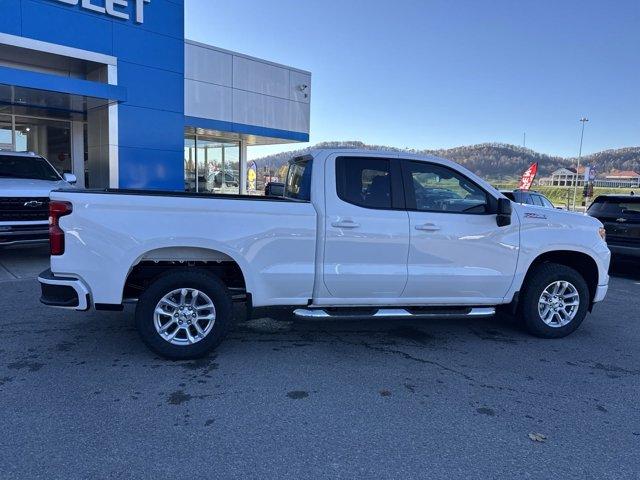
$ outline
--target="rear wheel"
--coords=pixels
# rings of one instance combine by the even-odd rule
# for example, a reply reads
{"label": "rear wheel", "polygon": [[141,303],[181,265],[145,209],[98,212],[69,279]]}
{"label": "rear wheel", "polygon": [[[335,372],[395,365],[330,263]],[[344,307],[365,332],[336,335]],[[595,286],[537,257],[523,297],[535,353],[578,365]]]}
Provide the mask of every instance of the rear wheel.
{"label": "rear wheel", "polygon": [[139,298],[135,316],[137,329],[144,343],[154,352],[166,358],[177,360],[199,358],[209,353],[222,341],[232,320],[232,300],[224,284],[214,275],[202,270],[179,270],[164,274],[154,281]]}
{"label": "rear wheel", "polygon": [[560,338],[568,335],[577,329],[585,318],[589,303],[589,291],[587,283],[581,275],[573,269],[563,265],[551,263],[546,263],[537,266],[527,277],[525,287],[522,293],[519,311],[527,330],[533,335],[545,338]]}

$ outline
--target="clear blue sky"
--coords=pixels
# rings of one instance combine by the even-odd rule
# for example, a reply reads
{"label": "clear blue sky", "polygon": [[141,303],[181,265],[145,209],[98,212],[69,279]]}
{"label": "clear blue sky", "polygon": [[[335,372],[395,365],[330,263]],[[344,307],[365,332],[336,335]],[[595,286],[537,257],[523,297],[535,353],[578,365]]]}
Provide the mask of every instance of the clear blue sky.
{"label": "clear blue sky", "polygon": [[[186,37],[196,40],[312,71],[311,144],[327,140],[357,140],[400,147],[439,148],[494,141],[520,144],[526,130],[528,147],[544,153],[572,156],[577,155],[581,115],[590,117],[585,132],[584,152],[588,153],[606,149],[640,145],[640,0],[413,0],[322,0],[186,0]],[[288,148],[281,146],[250,152],[251,156]]]}

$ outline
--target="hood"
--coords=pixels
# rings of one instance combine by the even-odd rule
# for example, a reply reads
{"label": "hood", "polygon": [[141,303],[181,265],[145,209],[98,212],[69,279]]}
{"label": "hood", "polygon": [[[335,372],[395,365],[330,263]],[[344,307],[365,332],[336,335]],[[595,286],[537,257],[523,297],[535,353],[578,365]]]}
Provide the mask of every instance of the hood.
{"label": "hood", "polygon": [[518,215],[522,224],[533,223],[543,223],[569,226],[573,225],[578,226],[592,226],[595,228],[601,227],[602,223],[598,220],[592,217],[582,213],[558,209],[553,209],[537,206],[525,204],[521,204],[512,202],[512,208]]}
{"label": "hood", "polygon": [[64,180],[54,181],[32,179],[0,178],[0,197],[6,196],[15,197],[48,197],[51,191],[57,189],[70,187],[70,184]]}

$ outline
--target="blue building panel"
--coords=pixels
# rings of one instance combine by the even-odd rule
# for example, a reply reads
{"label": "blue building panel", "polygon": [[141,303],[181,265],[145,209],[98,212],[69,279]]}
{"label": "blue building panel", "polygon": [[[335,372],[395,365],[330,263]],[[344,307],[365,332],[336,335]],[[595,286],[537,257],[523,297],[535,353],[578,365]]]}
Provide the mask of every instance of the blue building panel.
{"label": "blue building panel", "polygon": [[119,119],[119,146],[124,147],[134,147],[172,151],[177,152],[178,157],[182,158],[184,146],[184,115],[180,113],[131,106],[123,103],[118,107]]}
{"label": "blue building panel", "polygon": [[119,85],[127,85],[127,100],[126,105],[143,107],[182,113],[184,109],[184,79],[182,74],[121,61],[118,68]]}
{"label": "blue building panel", "polygon": [[113,46],[113,54],[120,60],[179,73],[184,73],[184,40],[166,36],[148,31],[124,24],[116,23],[114,27]]}
{"label": "blue building panel", "polygon": [[284,139],[299,142],[309,142],[309,134],[302,132],[284,130],[252,125],[195,117],[185,116],[185,126],[213,130],[236,133],[241,134],[272,138]]}
{"label": "blue building panel", "polygon": [[33,0],[22,0],[22,35],[28,37],[43,41],[92,51],[104,54],[112,55],[113,47],[113,22],[101,16],[87,14],[77,9],[53,1],[45,2]]}
{"label": "blue building panel", "polygon": [[0,3],[2,11],[0,15],[0,32],[2,32],[14,35],[21,35],[21,25],[22,21],[21,8],[21,0],[2,0]]}
{"label": "blue building panel", "polygon": [[173,151],[153,150],[142,148],[121,147],[119,149],[119,171],[120,179],[119,188],[133,188],[184,191],[184,162],[182,154],[177,154]]}
{"label": "blue building panel", "polygon": [[167,0],[152,0],[152,2],[145,7],[144,14],[144,23],[136,25],[134,27],[149,31],[176,38],[182,41],[184,38],[184,21],[180,22],[175,21],[178,18],[182,18],[184,14],[184,6],[182,2],[178,2]]}
{"label": "blue building panel", "polygon": [[123,102],[127,100],[127,92],[125,87],[67,77],[0,66],[0,84],[18,86],[38,90],[42,90],[86,97],[91,97]]}

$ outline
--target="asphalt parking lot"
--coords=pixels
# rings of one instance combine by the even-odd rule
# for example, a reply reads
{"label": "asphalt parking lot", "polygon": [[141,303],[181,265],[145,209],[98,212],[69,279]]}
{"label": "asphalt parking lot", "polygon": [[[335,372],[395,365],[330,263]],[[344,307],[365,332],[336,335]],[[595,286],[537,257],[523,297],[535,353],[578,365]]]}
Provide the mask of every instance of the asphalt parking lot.
{"label": "asphalt parking lot", "polygon": [[47,263],[46,252],[41,249],[0,251],[0,432],[0,478],[543,478],[637,478],[640,474],[640,272],[638,265],[621,265],[612,281],[608,297],[570,338],[554,341],[531,338],[506,319],[447,321],[380,321],[295,323],[265,319],[240,324],[211,358],[193,362],[167,362],[151,354],[139,340],[133,328],[131,311],[77,313],[46,308],[38,303],[39,291],[35,276]]}

